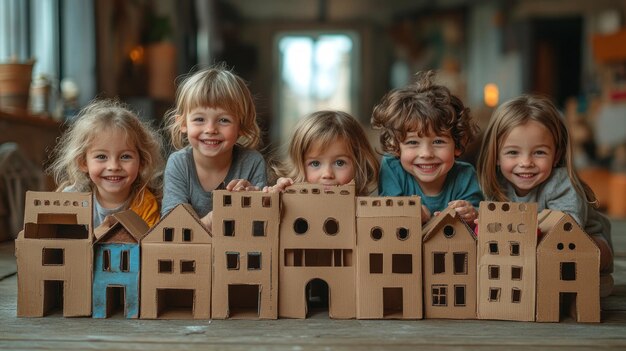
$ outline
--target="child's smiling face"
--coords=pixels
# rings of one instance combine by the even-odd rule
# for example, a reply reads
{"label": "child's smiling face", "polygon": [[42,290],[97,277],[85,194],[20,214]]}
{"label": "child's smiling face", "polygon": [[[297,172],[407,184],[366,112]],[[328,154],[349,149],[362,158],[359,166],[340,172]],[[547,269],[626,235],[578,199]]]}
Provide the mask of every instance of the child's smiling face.
{"label": "child's smiling face", "polygon": [[355,166],[351,156],[350,148],[345,140],[341,139],[326,145],[313,144],[307,151],[304,156],[304,161],[306,180],[308,183],[327,185],[343,185],[348,183],[354,179],[355,175]]}
{"label": "child's smiling face", "polygon": [[90,179],[96,185],[98,198],[103,206],[110,208],[118,206],[124,203],[130,194],[132,186],[138,176],[140,165],[140,156],[136,147],[128,141],[125,132],[109,128],[96,137],[88,149],[87,149],[85,162],[81,165],[81,169],[89,174]]}
{"label": "child's smiling face", "polygon": [[556,162],[556,149],[553,137],[549,130],[541,123],[533,121],[529,121],[512,129],[503,141],[498,153],[498,163],[501,173],[514,187],[517,195],[521,196],[525,196],[534,188],[538,186],[548,179]]}
{"label": "child's smiling face", "polygon": [[406,136],[405,140],[400,143],[400,159],[403,169],[409,173],[415,178],[425,195],[434,196],[441,192],[447,174],[453,166],[456,158],[461,152],[456,148],[455,143],[452,137],[448,135],[437,135],[431,132],[421,136],[416,132],[409,132]]}
{"label": "child's smiling face", "polygon": [[209,158],[231,157],[233,148],[237,142],[240,132],[239,119],[221,108],[201,107],[197,107],[188,112],[185,117],[185,121],[181,129],[182,133],[187,133],[188,140],[194,151],[194,156],[203,156]]}

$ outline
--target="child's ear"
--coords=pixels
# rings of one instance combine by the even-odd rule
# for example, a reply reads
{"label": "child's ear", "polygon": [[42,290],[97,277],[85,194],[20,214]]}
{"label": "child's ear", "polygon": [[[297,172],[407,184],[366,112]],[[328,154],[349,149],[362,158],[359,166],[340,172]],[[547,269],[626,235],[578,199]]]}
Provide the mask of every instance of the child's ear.
{"label": "child's ear", "polygon": [[461,156],[462,152],[461,151],[459,148],[455,148],[454,154],[456,158],[457,157]]}
{"label": "child's ear", "polygon": [[176,115],[175,118],[178,124],[179,122],[180,126],[180,129],[182,133],[187,133],[187,130],[186,119],[185,115]]}
{"label": "child's ear", "polygon": [[78,166],[81,171],[87,173],[88,171],[88,169],[86,161],[84,157],[76,161],[78,162]]}

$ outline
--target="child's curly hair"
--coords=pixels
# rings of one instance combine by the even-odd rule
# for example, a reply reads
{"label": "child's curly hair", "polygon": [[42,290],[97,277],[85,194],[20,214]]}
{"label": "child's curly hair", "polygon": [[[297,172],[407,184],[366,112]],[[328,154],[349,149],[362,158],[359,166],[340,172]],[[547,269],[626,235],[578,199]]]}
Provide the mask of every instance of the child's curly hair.
{"label": "child's curly hair", "polygon": [[399,156],[400,146],[409,132],[417,132],[420,137],[430,133],[438,135],[449,135],[454,139],[456,149],[460,150],[462,154],[469,143],[474,140],[479,131],[478,125],[471,118],[470,111],[459,98],[452,94],[448,88],[434,83],[435,71],[418,72],[414,83],[404,88],[392,90],[384,96],[379,104],[373,110],[371,122],[373,128],[380,130],[380,142],[384,152]]}

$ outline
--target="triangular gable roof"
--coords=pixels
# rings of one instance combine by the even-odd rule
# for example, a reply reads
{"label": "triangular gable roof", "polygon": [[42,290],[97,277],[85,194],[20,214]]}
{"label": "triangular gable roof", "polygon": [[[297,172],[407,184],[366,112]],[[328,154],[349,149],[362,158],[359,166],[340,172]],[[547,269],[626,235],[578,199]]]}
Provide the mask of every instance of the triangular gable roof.
{"label": "triangular gable roof", "polygon": [[132,210],[127,210],[115,213],[106,217],[102,224],[94,230],[94,232],[96,239],[95,243],[102,242],[106,242],[117,230],[121,225],[130,235],[131,239],[138,243],[140,242],[143,237],[147,234],[149,227],[141,217]]}
{"label": "triangular gable roof", "polygon": [[435,216],[434,216],[424,225],[422,230],[423,234],[423,242],[428,241],[441,227],[446,219],[449,220],[453,220],[455,219],[461,222],[467,229],[473,239],[475,239],[474,233],[472,229],[460,218],[458,214],[454,208],[447,208]]}
{"label": "triangular gable roof", "polygon": [[147,241],[145,240],[151,241],[160,242],[160,240],[149,240],[148,238],[154,235],[160,235],[155,233],[170,222],[176,217],[181,215],[186,217],[195,224],[202,229],[203,232],[207,234],[209,238],[208,242],[212,242],[212,233],[205,228],[197,214],[193,208],[191,204],[185,203],[176,206],[169,212],[164,216],[146,233],[142,240]]}
{"label": "triangular gable roof", "polygon": [[544,242],[552,235],[557,235],[553,233],[562,233],[564,230],[560,224],[564,224],[566,222],[572,224],[575,231],[582,235],[595,246],[598,247],[593,240],[576,221],[571,215],[557,210],[544,210],[538,215],[542,220],[537,224],[542,234],[542,238],[538,246]]}

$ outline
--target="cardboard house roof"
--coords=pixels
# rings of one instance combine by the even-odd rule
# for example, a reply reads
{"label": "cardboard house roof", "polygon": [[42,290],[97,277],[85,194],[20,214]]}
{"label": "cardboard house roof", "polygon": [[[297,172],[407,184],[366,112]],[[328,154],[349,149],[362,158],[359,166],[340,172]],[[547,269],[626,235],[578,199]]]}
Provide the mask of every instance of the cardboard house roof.
{"label": "cardboard house roof", "polygon": [[192,224],[208,235],[208,240],[194,240],[193,243],[212,243],[212,232],[207,231],[191,204],[178,204],[177,206],[164,216],[149,230],[143,238],[142,241],[147,242],[163,242],[162,238],[160,237],[162,228],[170,224],[173,226],[180,226],[184,223],[185,226]]}
{"label": "cardboard house roof", "polygon": [[[128,210],[116,213],[115,213],[106,217],[102,224],[93,231],[96,238],[95,242],[116,241],[128,242],[128,239],[135,242],[139,243],[141,240],[147,233],[150,228],[142,218],[132,210]],[[116,235],[117,230],[120,226],[124,228],[129,235],[124,237],[125,236]]]}
{"label": "cardboard house roof", "polygon": [[459,217],[455,209],[451,208],[447,208],[437,215],[432,217],[424,226],[422,230],[423,234],[423,241],[425,242],[429,240],[445,223],[447,218],[452,219],[458,218],[467,228],[472,238],[476,239],[474,233],[468,225],[461,219]]}

